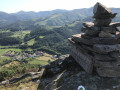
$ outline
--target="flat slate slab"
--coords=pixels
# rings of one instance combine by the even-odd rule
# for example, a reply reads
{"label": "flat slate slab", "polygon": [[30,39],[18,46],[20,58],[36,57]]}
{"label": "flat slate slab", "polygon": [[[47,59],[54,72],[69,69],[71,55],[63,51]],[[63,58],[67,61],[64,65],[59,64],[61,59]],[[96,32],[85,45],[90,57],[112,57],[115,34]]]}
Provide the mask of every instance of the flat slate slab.
{"label": "flat slate slab", "polygon": [[95,52],[94,57],[95,62],[97,59],[97,61],[101,61],[105,62],[106,61],[111,62],[112,61],[116,61],[116,59],[112,57],[108,54],[104,55],[106,54],[96,54]]}
{"label": "flat slate slab", "polygon": [[93,49],[97,51],[98,52],[102,53],[106,53],[115,51],[119,51],[120,49],[120,44],[112,45],[107,45],[95,44],[94,46],[93,44]]}
{"label": "flat slate slab", "polygon": [[115,52],[111,52],[108,54],[112,57],[116,58],[120,58],[120,52],[118,51],[113,51]]}
{"label": "flat slate slab", "polygon": [[[84,22],[83,25],[84,27],[89,28],[95,28],[96,27],[95,24],[92,22]],[[120,26],[120,22],[116,22],[114,23],[110,23],[109,26],[110,28],[113,27],[119,27]],[[101,28],[101,29],[105,27],[104,26],[102,27]],[[107,25],[107,27],[108,27],[108,26]],[[98,28],[96,28],[96,29],[97,29]],[[110,30],[110,31],[111,31],[112,30]]]}
{"label": "flat slate slab", "polygon": [[116,38],[102,38],[98,37],[94,38],[81,38],[83,37],[82,34],[75,34],[77,35],[72,35],[72,40],[78,43],[82,43],[88,45],[101,44],[109,45],[108,44],[110,45],[117,44],[118,44],[120,40],[119,40]]}
{"label": "flat slate slab", "polygon": [[82,34],[74,34],[76,35],[72,35],[72,37],[81,37]]}
{"label": "flat slate slab", "polygon": [[105,62],[95,61],[95,67],[98,74],[103,77],[120,77],[120,61],[112,62]]}
{"label": "flat slate slab", "polygon": [[77,37],[75,34],[72,38],[72,40],[78,43],[81,43],[89,45],[93,45],[92,41],[91,43],[90,40],[88,39],[81,38],[81,35],[80,38],[77,34]]}
{"label": "flat slate slab", "polygon": [[115,37],[119,39],[120,39],[120,32],[116,32],[116,33]]}
{"label": "flat slate slab", "polygon": [[120,26],[120,22],[116,22],[114,23],[110,23],[110,25],[108,26],[113,27],[119,27]]}
{"label": "flat slate slab", "polygon": [[92,22],[85,22],[84,21],[83,26],[89,28],[93,28],[94,27],[94,23]]}
{"label": "flat slate slab", "polygon": [[98,38],[93,38],[89,40],[94,44],[98,44],[111,45],[118,44],[119,42],[120,41],[116,38],[106,38],[96,37]]}
{"label": "flat slate slab", "polygon": [[94,21],[94,25],[97,26],[102,26],[100,27],[105,26],[109,26],[109,24],[110,24],[112,20],[110,19],[95,19]]}
{"label": "flat slate slab", "polygon": [[98,74],[99,75],[103,77],[120,77],[120,68],[114,68],[113,66],[113,69],[109,68],[96,68],[96,70]]}
{"label": "flat slate slab", "polygon": [[116,28],[110,27],[101,27],[101,31],[102,31],[114,34],[116,33]]}
{"label": "flat slate slab", "polygon": [[101,61],[95,60],[94,62],[94,66],[100,68],[98,67],[105,68],[111,68],[112,70],[113,66],[115,68],[119,68],[120,70],[120,61],[119,60],[111,61]]}
{"label": "flat slate slab", "polygon": [[102,31],[99,33],[99,37],[106,38],[116,37],[114,36],[116,35],[103,31]]}
{"label": "flat slate slab", "polygon": [[70,54],[76,61],[87,73],[92,74],[93,68],[93,64],[92,57],[87,54],[87,53],[83,51],[78,47],[75,45],[73,44],[75,44],[74,41],[70,41],[70,39],[69,39],[71,46]]}
{"label": "flat slate slab", "polygon": [[100,29],[98,28],[94,28],[96,27],[88,28],[85,27],[81,28],[81,31],[85,33],[86,35],[93,36],[98,36],[98,35],[100,31]]}

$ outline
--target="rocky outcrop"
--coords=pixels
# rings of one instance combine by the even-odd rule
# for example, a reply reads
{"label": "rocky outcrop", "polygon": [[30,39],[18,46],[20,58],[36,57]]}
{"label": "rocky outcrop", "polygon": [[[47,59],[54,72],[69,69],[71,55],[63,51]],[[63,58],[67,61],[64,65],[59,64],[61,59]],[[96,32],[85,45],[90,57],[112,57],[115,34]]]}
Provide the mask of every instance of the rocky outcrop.
{"label": "rocky outcrop", "polygon": [[[100,3],[97,3],[94,7],[93,14],[94,12],[94,17],[93,15],[94,21],[92,22],[87,22],[83,23],[83,26],[81,30],[84,33],[80,34],[78,34],[71,36],[73,37],[68,39],[70,43],[71,47],[70,53],[71,55],[76,61],[87,73],[91,74],[93,73],[93,69],[95,69],[100,76],[107,77],[120,77],[120,56],[119,49],[120,51],[120,34],[118,29],[117,28],[119,25],[120,27],[120,22],[115,23],[111,23],[113,17],[114,18],[116,15],[116,13],[112,13],[112,11],[111,10]],[[114,53],[114,58],[112,54],[112,53]]]}
{"label": "rocky outcrop", "polygon": [[[100,77],[94,70],[93,74],[90,75],[81,68],[83,67],[80,67],[78,63],[70,56],[62,60],[59,59],[59,60],[52,62],[52,64],[49,64],[49,68],[48,69],[45,65],[44,68],[48,70],[45,71],[46,75],[45,73],[40,80],[39,87],[38,85],[38,90],[77,90],[80,85],[84,86],[85,90],[119,90],[120,88],[119,81],[120,83],[120,78],[116,77],[109,78],[107,77]],[[56,69],[53,70],[53,68],[57,68],[57,69],[59,68],[58,72],[56,72]],[[49,76],[49,74],[53,73],[55,73]],[[60,63],[61,61],[61,65]],[[51,71],[51,73],[49,72]]]}

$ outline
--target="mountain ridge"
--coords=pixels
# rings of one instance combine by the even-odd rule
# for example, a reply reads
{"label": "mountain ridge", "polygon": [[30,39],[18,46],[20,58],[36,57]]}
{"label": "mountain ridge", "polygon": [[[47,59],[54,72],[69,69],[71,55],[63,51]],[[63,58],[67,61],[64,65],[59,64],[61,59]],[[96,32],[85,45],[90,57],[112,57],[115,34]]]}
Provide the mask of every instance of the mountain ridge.
{"label": "mountain ridge", "polygon": [[[14,27],[23,26],[23,29],[30,29],[32,27],[41,26],[63,26],[67,24],[69,24],[77,20],[84,20],[88,18],[89,19],[91,19],[87,17],[91,17],[93,16],[92,9],[93,11],[93,7],[89,8],[84,8],[80,9],[68,10],[58,9],[50,11],[39,11],[41,12],[28,11],[30,12],[20,11],[16,13],[13,13],[9,14],[4,12],[0,12],[0,27],[8,26],[9,27],[13,26]],[[118,12],[117,17],[118,20],[120,20],[119,17],[120,19],[120,8],[112,8],[110,9],[114,12]],[[29,28],[28,28],[29,26],[27,24],[29,23],[31,27]],[[22,22],[24,25],[21,25]],[[26,26],[28,27],[26,28],[25,26]]]}

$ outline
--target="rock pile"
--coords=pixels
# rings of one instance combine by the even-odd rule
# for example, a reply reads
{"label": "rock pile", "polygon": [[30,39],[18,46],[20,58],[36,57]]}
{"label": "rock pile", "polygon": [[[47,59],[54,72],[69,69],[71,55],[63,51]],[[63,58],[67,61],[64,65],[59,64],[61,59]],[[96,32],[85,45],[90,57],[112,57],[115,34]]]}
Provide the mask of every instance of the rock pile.
{"label": "rock pile", "polygon": [[119,77],[120,75],[120,52],[119,54],[120,46],[120,33],[117,27],[120,26],[120,22],[115,23],[111,23],[113,17],[114,18],[116,15],[116,13],[112,13],[112,11],[111,10],[100,3],[98,2],[94,7],[94,11],[93,9],[94,17],[93,15],[94,21],[92,22],[87,22],[83,23],[83,26],[81,30],[84,33],[80,34],[78,34],[71,36],[73,37],[68,39],[70,43],[71,47],[71,51],[70,53],[71,55],[84,70],[90,74],[93,72],[93,68],[100,76],[109,77]]}

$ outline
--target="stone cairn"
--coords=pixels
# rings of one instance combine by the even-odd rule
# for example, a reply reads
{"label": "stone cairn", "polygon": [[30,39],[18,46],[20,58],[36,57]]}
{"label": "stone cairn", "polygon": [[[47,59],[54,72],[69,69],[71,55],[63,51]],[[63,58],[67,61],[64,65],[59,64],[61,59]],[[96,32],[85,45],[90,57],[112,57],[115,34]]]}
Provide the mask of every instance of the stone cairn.
{"label": "stone cairn", "polygon": [[112,11],[111,10],[100,3],[98,1],[94,7],[93,11],[94,15],[94,17],[93,15],[94,21],[92,22],[87,22],[83,23],[83,26],[81,30],[84,33],[80,34],[73,35],[71,36],[73,37],[68,39],[70,43],[71,47],[70,53],[71,55],[76,61],[87,73],[92,74],[93,72],[93,68],[98,74],[99,75],[105,77],[119,77],[120,75],[120,52],[119,54],[120,48],[120,34],[118,29],[117,28],[119,25],[120,27],[120,22],[112,23],[111,24],[112,18],[114,18],[116,15],[116,13],[112,13]]}

